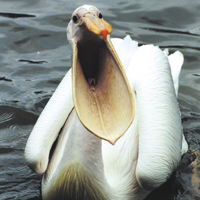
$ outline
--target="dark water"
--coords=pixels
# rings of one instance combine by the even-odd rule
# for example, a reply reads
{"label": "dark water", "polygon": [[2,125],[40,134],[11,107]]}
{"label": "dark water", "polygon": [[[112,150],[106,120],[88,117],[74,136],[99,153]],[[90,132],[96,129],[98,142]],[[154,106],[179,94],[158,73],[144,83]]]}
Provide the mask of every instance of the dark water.
{"label": "dark water", "polygon": [[[112,24],[114,30],[112,36],[121,38],[128,34],[141,44],[145,44],[152,43],[158,45],[162,48],[167,48],[172,52],[178,49],[182,51],[185,57],[185,62],[180,77],[179,101],[182,114],[182,118],[185,135],[191,149],[200,152],[200,125],[199,121],[200,117],[200,2],[196,1],[150,1],[146,0],[139,1],[133,0],[119,1],[111,1],[105,0],[101,1],[84,1],[34,0],[0,0],[0,200],[17,199],[21,200],[40,199],[40,188],[41,176],[34,173],[27,167],[24,158],[24,149],[27,139],[36,120],[62,78],[69,68],[71,63],[69,46],[66,37],[66,27],[72,12],[75,8],[85,3],[97,6],[102,12],[105,19]],[[199,183],[192,185],[191,181],[193,168],[184,161],[182,165],[167,183],[151,195],[148,200],[162,199],[170,200],[175,199],[196,200],[200,199]],[[200,177],[200,168],[197,164],[198,174]]]}

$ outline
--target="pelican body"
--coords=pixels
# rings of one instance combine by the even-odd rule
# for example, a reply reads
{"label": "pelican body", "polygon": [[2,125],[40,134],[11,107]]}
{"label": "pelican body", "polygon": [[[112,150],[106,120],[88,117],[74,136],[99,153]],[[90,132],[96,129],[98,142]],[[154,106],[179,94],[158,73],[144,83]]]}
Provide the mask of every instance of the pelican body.
{"label": "pelican body", "polygon": [[134,41],[128,36],[123,39],[109,39],[112,28],[108,23],[104,21],[99,10],[93,6],[85,5],[76,9],[73,13],[67,29],[67,36],[72,50],[72,68],[68,71],[42,112],[29,137],[25,150],[25,157],[30,168],[37,173],[44,173],[42,184],[42,196],[44,200],[75,200],[97,199],[114,200],[139,200],[143,199],[154,189],[166,182],[178,165],[182,154],[186,152],[188,147],[183,134],[179,108],[177,100],[179,75],[183,61],[183,55],[178,51],[169,56],[167,50],[163,51],[152,45],[145,45],[138,48],[138,43]]}

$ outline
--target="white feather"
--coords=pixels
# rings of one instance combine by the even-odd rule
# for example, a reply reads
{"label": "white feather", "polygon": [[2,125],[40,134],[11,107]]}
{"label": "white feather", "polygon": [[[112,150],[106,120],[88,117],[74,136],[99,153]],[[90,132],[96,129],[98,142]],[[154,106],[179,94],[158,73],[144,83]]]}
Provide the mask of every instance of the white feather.
{"label": "white feather", "polygon": [[57,137],[60,130],[64,124],[67,118],[73,107],[72,91],[71,68],[61,82],[51,98],[45,107],[37,121],[28,139],[25,150],[25,157],[30,168],[34,171],[38,173],[44,173],[47,167],[48,163],[49,156],[50,150],[53,144]]}
{"label": "white feather", "polygon": [[179,51],[176,51],[176,52],[172,54],[169,56],[168,57],[169,62],[171,67],[171,71],[173,79],[175,89],[176,93],[176,96],[178,96],[179,82],[179,77],[180,73],[184,60],[183,54]]}
{"label": "white feather", "polygon": [[133,55],[134,55],[138,48],[138,42],[132,40],[128,34],[124,39],[116,38],[112,38],[111,41],[112,42],[117,53],[123,66],[125,69],[126,70],[129,65],[130,62]]}

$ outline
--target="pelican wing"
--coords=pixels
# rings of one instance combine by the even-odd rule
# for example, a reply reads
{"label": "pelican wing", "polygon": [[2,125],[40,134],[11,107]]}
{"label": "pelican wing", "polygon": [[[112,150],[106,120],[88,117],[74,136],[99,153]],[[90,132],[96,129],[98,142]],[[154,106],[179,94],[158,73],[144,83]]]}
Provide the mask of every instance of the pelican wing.
{"label": "pelican wing", "polygon": [[168,56],[168,59],[170,64],[172,76],[174,84],[175,92],[176,92],[176,96],[178,96],[179,82],[179,77],[181,70],[184,60],[183,54],[179,51],[176,51],[176,52]]}
{"label": "pelican wing", "polygon": [[72,96],[72,87],[71,68],[61,82],[51,98],[45,107],[37,121],[30,135],[26,145],[25,152],[25,157],[28,164],[30,168],[34,171],[38,173],[42,173],[46,170],[48,163],[49,156],[50,150],[53,144],[57,137],[60,130],[64,124],[69,114],[74,106]]}
{"label": "pelican wing", "polygon": [[116,38],[112,38],[111,41],[118,55],[123,66],[126,71],[128,67],[133,56],[138,49],[138,42],[132,40],[128,34],[124,39]]}
{"label": "pelican wing", "polygon": [[134,92],[135,90],[136,111],[137,125],[139,144],[139,148],[138,161],[136,171],[136,177],[141,187],[148,190],[154,189],[158,187],[168,179],[173,171],[179,163],[182,152],[182,140],[183,138],[180,113],[177,101],[169,63],[167,58],[163,52],[159,48],[152,45],[146,45],[139,48],[137,52],[135,53],[127,70],[127,75]]}

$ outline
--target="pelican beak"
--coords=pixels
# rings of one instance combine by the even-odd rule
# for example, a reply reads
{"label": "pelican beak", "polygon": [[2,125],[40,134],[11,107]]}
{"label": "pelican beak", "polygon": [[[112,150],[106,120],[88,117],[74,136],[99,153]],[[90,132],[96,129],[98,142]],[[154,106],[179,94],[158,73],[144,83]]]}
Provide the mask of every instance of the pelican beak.
{"label": "pelican beak", "polygon": [[73,98],[76,111],[79,118],[83,125],[90,131],[99,137],[108,141],[113,144],[123,135],[133,121],[134,115],[134,103],[132,91],[121,63],[110,40],[109,34],[112,32],[112,28],[110,24],[90,13],[83,16],[81,20],[80,28],[87,30],[77,39],[71,39],[70,42],[73,52],[72,67],[73,73],[72,77],[73,85]]}
{"label": "pelican beak", "polygon": [[110,34],[112,31],[112,26],[110,24],[103,20],[95,16],[91,13],[86,13],[82,18],[82,19],[80,23],[84,24],[87,28],[90,31],[97,35],[102,35],[103,38],[106,39],[108,34]]}

